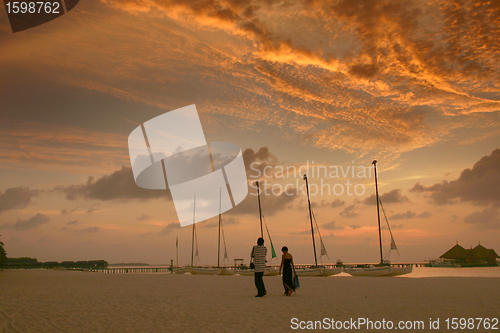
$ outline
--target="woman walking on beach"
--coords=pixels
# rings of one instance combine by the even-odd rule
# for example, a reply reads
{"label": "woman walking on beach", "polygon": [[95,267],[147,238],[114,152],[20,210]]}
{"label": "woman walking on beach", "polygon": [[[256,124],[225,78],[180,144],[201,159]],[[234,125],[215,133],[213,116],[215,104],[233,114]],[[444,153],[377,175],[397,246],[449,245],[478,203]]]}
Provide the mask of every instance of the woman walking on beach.
{"label": "woman walking on beach", "polygon": [[[293,275],[296,274],[294,265],[293,261],[293,257],[288,251],[288,249],[285,245],[282,249],[283,254],[279,272],[280,276],[283,268],[283,285],[285,289],[284,295],[289,296],[295,291],[295,287],[293,281]],[[293,268],[293,274],[292,273]]]}
{"label": "woman walking on beach", "polygon": [[263,297],[267,293],[263,281],[263,277],[265,269],[267,249],[264,245],[264,240],[261,236],[257,241],[257,245],[253,247],[251,255],[251,262],[253,262],[254,266],[255,284],[258,291],[257,297]]}

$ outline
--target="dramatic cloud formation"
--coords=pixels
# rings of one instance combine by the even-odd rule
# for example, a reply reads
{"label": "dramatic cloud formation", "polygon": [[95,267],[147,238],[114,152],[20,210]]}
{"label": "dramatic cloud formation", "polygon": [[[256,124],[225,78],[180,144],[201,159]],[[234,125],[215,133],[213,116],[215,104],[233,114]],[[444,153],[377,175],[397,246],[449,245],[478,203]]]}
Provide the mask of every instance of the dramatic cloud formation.
{"label": "dramatic cloud formation", "polygon": [[426,193],[430,196],[431,201],[439,205],[461,202],[471,202],[477,205],[487,205],[492,204],[498,207],[500,206],[500,149],[495,149],[491,154],[480,159],[472,168],[463,170],[458,179],[450,182],[446,181],[426,187],[418,183],[409,191],[414,192]]}
{"label": "dramatic cloud formation", "polygon": [[7,188],[3,194],[0,190],[0,213],[7,210],[14,209],[20,209],[25,208],[31,203],[31,199],[38,196],[39,191],[35,190],[31,190],[26,187]]}
{"label": "dramatic cloud formation", "polygon": [[[123,166],[121,169],[116,171],[109,175],[106,175],[96,180],[92,177],[89,177],[86,183],[81,185],[61,186],[54,188],[58,191],[63,192],[68,200],[75,200],[79,198],[107,201],[110,200],[127,200],[134,199],[143,200],[159,198],[165,198],[171,200],[170,192],[167,190],[149,190],[140,188],[135,183],[131,168]],[[93,211],[91,206],[88,212]]]}
{"label": "dramatic cloud formation", "polygon": [[[380,196],[380,200],[384,203],[400,203],[409,202],[409,199],[405,196],[402,195],[402,193],[401,189],[395,189],[391,191]],[[364,204],[369,205],[375,205],[376,203],[376,198],[375,194],[374,194],[364,200]]]}
{"label": "dramatic cloud formation", "polygon": [[464,222],[471,224],[477,229],[483,230],[496,229],[500,228],[500,213],[498,209],[494,208],[487,207],[481,211],[472,213],[464,217]]}
{"label": "dramatic cloud formation", "polygon": [[[19,69],[46,79],[93,94],[105,95],[152,109],[157,114],[195,100],[202,111],[202,118],[215,134],[222,128],[235,131],[268,127],[278,129],[283,138],[299,139],[304,144],[332,150],[341,149],[360,156],[377,149],[387,160],[403,152],[431,145],[446,138],[465,142],[479,140],[497,132],[500,88],[496,79],[499,75],[498,6],[494,1],[464,1],[458,5],[446,1],[428,2],[411,0],[368,2],[361,0],[305,1],[223,0],[206,1],[150,0],[100,0],[79,7],[79,23],[73,22],[72,28],[79,32],[77,42],[62,47],[58,41],[71,39],[72,31],[61,22],[39,49],[36,57],[32,55],[29,38],[9,38],[1,55],[7,78],[23,87],[28,75],[21,75]],[[102,110],[89,102],[74,111],[79,117],[64,117],[65,125],[54,124],[61,114],[48,115],[47,123],[38,124],[8,121],[0,154],[2,164],[37,162],[37,167],[55,164],[85,165],[91,155],[95,167],[111,169],[126,163],[126,136],[132,127],[148,118],[130,107],[102,117]],[[16,114],[9,117],[31,119],[37,108],[30,104],[19,107],[19,96],[9,90],[4,97],[15,106]],[[102,131],[77,126],[97,127],[84,120],[99,115]],[[107,49],[111,42],[120,47]],[[103,20],[110,23],[103,29]]]}
{"label": "dramatic cloud formation", "polygon": [[14,223],[6,223],[1,226],[0,227],[1,228],[11,229],[19,231],[24,231],[35,228],[41,225],[45,224],[49,221],[49,217],[43,214],[39,213],[36,214],[36,215],[26,220],[19,220]]}
{"label": "dramatic cloud formation", "polygon": [[[90,176],[85,184],[66,186],[59,186],[54,189],[57,191],[63,192],[68,200],[75,200],[79,198],[107,201],[110,200],[128,200],[133,199],[144,200],[160,198],[171,200],[170,192],[167,190],[151,190],[143,189],[137,186],[134,180],[132,171],[130,167],[122,166],[121,169],[97,179],[97,180]],[[278,162],[276,157],[270,153],[268,147],[262,147],[256,152],[252,149],[246,149],[242,152],[248,175],[251,163],[258,162],[259,164],[254,166],[254,169],[261,170],[267,166],[275,166]],[[188,165],[198,165],[197,161],[198,155],[192,156],[183,156],[183,164]],[[94,206],[98,204],[94,204],[87,210],[88,214],[95,210]],[[63,209],[60,214],[68,214],[67,210]],[[204,170],[204,173],[210,172],[212,170]]]}

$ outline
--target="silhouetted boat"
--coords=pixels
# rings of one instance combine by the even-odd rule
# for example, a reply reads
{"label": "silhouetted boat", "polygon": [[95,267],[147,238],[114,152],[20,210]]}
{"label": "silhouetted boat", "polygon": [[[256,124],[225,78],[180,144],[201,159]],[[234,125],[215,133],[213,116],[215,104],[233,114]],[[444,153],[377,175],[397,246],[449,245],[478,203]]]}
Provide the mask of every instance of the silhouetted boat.
{"label": "silhouetted boat", "polygon": [[[412,265],[397,267],[391,266],[390,262],[383,259],[382,248],[381,230],[380,217],[380,208],[379,210],[380,200],[378,189],[377,174],[376,165],[377,161],[375,159],[372,163],[374,166],[375,181],[376,193],[377,211],[378,223],[379,245],[380,251],[380,263],[376,265],[363,265],[360,267],[344,267],[344,272],[345,272],[353,276],[370,276],[374,277],[379,276],[395,276],[407,274],[412,272]],[[391,237],[391,250],[397,249],[387,218],[386,219],[387,224]]]}
{"label": "silhouetted boat", "polygon": [[[328,268],[321,265],[318,265],[314,234],[313,219],[313,215],[311,207],[307,175],[304,174],[303,179],[305,180],[306,184],[307,195],[309,212],[311,231],[312,240],[314,256],[315,261],[315,265],[307,268],[296,268],[295,271],[298,276],[329,276],[338,274],[342,272],[342,268],[340,267]],[[316,227],[318,234],[320,238],[321,250],[321,255],[326,254],[326,250],[323,243],[319,230],[317,223],[316,222]]]}

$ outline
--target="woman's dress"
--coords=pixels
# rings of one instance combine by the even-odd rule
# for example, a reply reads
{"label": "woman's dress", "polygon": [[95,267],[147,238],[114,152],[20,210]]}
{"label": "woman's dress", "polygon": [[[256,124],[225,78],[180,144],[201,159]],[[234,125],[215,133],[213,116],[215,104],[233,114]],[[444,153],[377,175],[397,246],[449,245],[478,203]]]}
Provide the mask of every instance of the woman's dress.
{"label": "woman's dress", "polygon": [[290,289],[295,290],[294,284],[293,283],[293,279],[292,268],[291,263],[292,259],[284,259],[283,274],[283,283],[285,290],[286,293],[288,293]]}

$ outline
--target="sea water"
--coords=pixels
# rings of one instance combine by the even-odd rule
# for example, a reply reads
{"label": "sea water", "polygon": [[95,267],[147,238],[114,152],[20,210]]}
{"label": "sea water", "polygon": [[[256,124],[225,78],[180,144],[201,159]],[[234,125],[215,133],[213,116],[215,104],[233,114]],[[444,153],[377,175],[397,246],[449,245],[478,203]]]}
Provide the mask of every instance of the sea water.
{"label": "sea water", "polygon": [[437,277],[500,277],[500,267],[496,266],[497,267],[460,267],[452,268],[430,267],[414,267],[412,273],[405,275],[400,277],[414,278]]}

